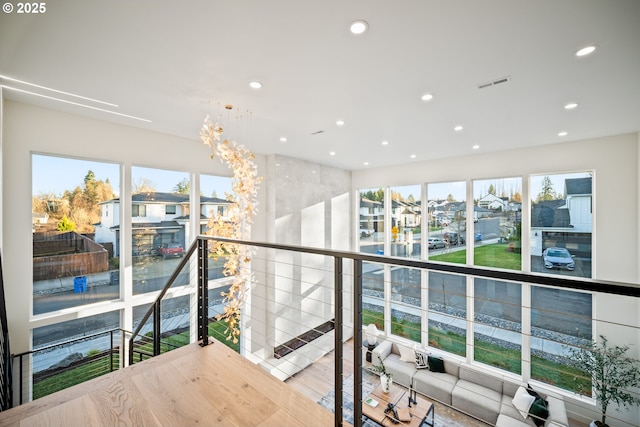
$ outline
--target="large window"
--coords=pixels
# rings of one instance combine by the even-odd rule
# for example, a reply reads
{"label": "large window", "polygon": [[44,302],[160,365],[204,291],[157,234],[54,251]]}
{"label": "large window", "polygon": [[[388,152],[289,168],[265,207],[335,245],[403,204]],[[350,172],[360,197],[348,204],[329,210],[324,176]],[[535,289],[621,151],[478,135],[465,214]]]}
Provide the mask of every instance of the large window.
{"label": "large window", "polygon": [[[391,333],[421,343],[421,298],[421,270],[402,267],[390,267],[391,317]],[[392,255],[409,258],[420,258],[421,228],[421,205],[420,200],[421,186],[417,185],[396,187],[390,189],[391,201],[391,219],[392,225],[390,246]]]}
{"label": "large window", "polygon": [[561,174],[533,176],[530,181],[531,201],[531,271],[583,277],[591,277],[592,251],[592,217],[593,213],[592,178],[591,173],[576,173],[572,174]]}
{"label": "large window", "polygon": [[[360,252],[384,255],[385,224],[384,219],[384,189],[359,190],[359,228],[358,232]],[[373,322],[379,330],[384,330],[384,308],[385,304],[384,283],[385,270],[381,264],[363,262],[363,317],[362,321],[365,326]]]}
{"label": "large window", "polygon": [[429,259],[437,261],[466,264],[467,228],[466,187],[465,182],[449,182],[445,183],[431,183],[427,185],[427,195],[428,199],[427,208],[428,233],[427,246]]}
{"label": "large window", "polygon": [[32,155],[32,220],[33,242],[33,313],[39,314],[106,300],[119,298],[119,286],[109,286],[119,284],[118,254],[115,233],[109,229],[118,218],[119,212],[115,203],[119,190],[119,165],[42,155]]}
{"label": "large window", "polygon": [[521,318],[522,314],[521,301],[521,284],[476,278],[474,282],[474,310],[475,314],[474,337],[474,360],[519,374],[521,373],[521,348],[522,344],[521,333]]}
{"label": "large window", "polygon": [[[32,363],[31,367],[33,376],[32,391],[32,397],[36,399],[87,380],[110,372],[111,369],[117,369],[119,361],[117,347],[121,341],[122,334],[117,330],[120,326],[120,312],[114,311],[58,323],[33,329],[32,334],[33,344]],[[78,370],[82,370],[82,374],[72,374],[68,367],[83,364]],[[114,350],[115,354],[113,358],[109,355],[109,350]],[[15,364],[19,366],[26,366],[26,364]]]}
{"label": "large window", "polygon": [[429,304],[428,341],[430,346],[462,356],[466,356],[466,320],[467,316],[466,297],[466,280],[464,276],[435,272],[429,272],[428,276]]}
{"label": "large window", "polygon": [[[232,203],[226,196],[232,193],[231,187],[232,183],[232,178],[209,175],[200,175],[200,216],[200,234],[207,234],[210,227],[210,221],[217,219],[228,220]],[[223,267],[227,257],[210,257],[208,261],[209,267],[209,279],[218,279],[223,277]]]}
{"label": "large window", "polygon": [[359,217],[359,227],[358,234],[360,237],[360,251],[362,252],[382,254],[384,247],[384,238],[385,226],[384,217],[385,213],[384,204],[384,189],[360,190]]}
{"label": "large window", "polygon": [[[133,261],[133,295],[162,289],[184,254],[191,237],[188,232],[189,228],[189,178],[187,172],[180,172],[138,167],[132,167],[132,219],[131,242]],[[176,214],[168,217],[166,209],[168,205],[176,206]],[[182,280],[181,284],[186,284],[188,280]],[[144,214],[141,213],[144,206]]]}
{"label": "large window", "polygon": [[473,182],[474,204],[474,265],[517,270],[521,270],[522,195],[522,178],[501,178],[499,179],[478,180]]}
{"label": "large window", "polygon": [[592,295],[588,293],[534,286],[531,293],[531,374],[532,378],[574,391],[576,386],[575,379],[585,375],[582,373],[576,373],[572,368],[568,367],[563,356],[567,356],[569,347],[583,346],[591,342],[592,334]]}

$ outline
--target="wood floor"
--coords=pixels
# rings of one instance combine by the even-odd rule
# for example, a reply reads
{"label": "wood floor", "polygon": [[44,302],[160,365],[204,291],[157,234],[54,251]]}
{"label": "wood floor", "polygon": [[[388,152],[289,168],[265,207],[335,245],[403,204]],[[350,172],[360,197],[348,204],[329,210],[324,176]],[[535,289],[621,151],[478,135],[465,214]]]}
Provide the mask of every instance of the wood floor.
{"label": "wood floor", "polygon": [[315,426],[330,426],[334,424],[333,414],[319,405],[218,342],[203,348],[194,343],[160,356],[0,413],[0,426],[58,426],[62,427],[119,426]]}

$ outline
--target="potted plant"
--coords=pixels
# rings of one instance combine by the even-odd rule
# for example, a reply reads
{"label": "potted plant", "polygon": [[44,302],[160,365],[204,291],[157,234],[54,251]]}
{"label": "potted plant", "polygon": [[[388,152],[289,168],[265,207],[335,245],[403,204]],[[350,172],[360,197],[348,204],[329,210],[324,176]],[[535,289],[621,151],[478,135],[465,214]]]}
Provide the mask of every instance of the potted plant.
{"label": "potted plant", "polygon": [[371,369],[376,373],[379,373],[381,382],[382,389],[385,393],[389,392],[392,384],[392,374],[389,372],[387,372],[382,360],[378,354],[378,358],[381,364],[376,365],[372,365]]}
{"label": "potted plant", "polygon": [[602,417],[601,421],[593,421],[590,426],[607,427],[606,420],[607,410],[610,404],[618,404],[617,410],[619,411],[623,408],[629,409],[629,406],[640,404],[640,397],[627,390],[640,386],[640,369],[638,361],[624,356],[630,346],[610,346],[607,339],[604,335],[600,335],[600,342],[593,342],[583,347],[569,349],[571,365],[591,375],[591,387],[576,378],[576,390],[582,394],[591,394],[600,405]]}

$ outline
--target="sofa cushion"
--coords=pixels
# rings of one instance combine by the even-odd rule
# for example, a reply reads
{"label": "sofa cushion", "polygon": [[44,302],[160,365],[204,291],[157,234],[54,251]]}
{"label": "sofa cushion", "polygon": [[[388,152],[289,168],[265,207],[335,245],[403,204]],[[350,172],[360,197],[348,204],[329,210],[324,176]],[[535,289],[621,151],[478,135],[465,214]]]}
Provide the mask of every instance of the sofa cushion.
{"label": "sofa cushion", "polygon": [[546,426],[550,426],[554,425],[561,426],[568,426],[568,419],[565,405],[562,397],[557,397],[549,395],[546,399],[548,403],[549,417],[547,418],[547,422]]}
{"label": "sofa cushion", "polygon": [[452,401],[451,397],[454,386],[458,380],[457,376],[452,375],[449,373],[438,373],[427,370],[418,370],[415,374],[413,380],[413,388],[418,392],[428,397],[436,400],[448,405],[451,405]]}
{"label": "sofa cushion", "polygon": [[517,390],[522,384],[523,383],[516,382],[512,380],[508,379],[505,378],[503,382],[503,395],[509,396],[511,398],[514,396]]}
{"label": "sofa cushion", "polygon": [[[463,379],[459,379],[452,392],[452,406],[460,411],[465,412],[490,424],[495,424],[501,408],[502,400],[502,393],[473,382]],[[460,366],[460,372],[463,373],[463,366]]]}
{"label": "sofa cushion", "polygon": [[[530,427],[534,424],[530,424],[522,419],[518,413],[517,418],[512,417],[508,415],[502,413],[497,417],[496,427]],[[526,421],[531,421],[530,419]]]}
{"label": "sofa cushion", "polygon": [[503,393],[503,383],[502,379],[484,373],[476,369],[474,369],[466,365],[460,366],[459,377],[462,380],[466,380],[470,382],[475,383],[492,390],[497,392],[501,394]]}
{"label": "sofa cushion", "polygon": [[500,412],[502,414],[504,414],[510,417],[522,420],[522,416],[519,412],[513,405],[512,401],[513,399],[513,395],[502,395],[502,402]]}

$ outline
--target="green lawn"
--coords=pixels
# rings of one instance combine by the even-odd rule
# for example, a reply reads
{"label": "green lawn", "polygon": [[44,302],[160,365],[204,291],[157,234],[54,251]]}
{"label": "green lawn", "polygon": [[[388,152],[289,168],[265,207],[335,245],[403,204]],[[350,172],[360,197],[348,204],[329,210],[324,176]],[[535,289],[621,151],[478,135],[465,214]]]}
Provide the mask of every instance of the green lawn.
{"label": "green lawn", "polygon": [[[514,270],[521,270],[521,254],[509,250],[509,244],[491,244],[478,246],[474,248],[474,265],[481,266],[488,266],[498,268]],[[428,257],[431,260],[436,261],[462,264],[466,264],[466,249]]]}
{"label": "green lawn", "polygon": [[[43,379],[38,381],[34,380],[33,387],[33,399],[40,398],[55,392],[103,375],[111,372],[110,356],[106,355],[98,358],[86,364],[77,367]],[[119,356],[117,353],[113,355],[113,369],[117,370],[119,366]]]}

